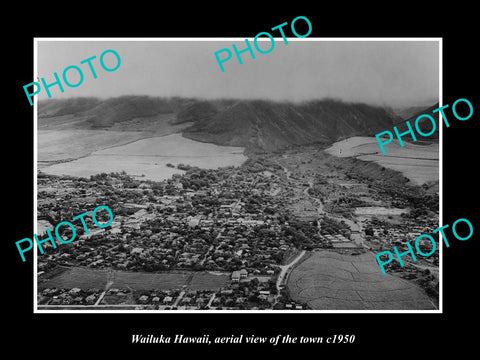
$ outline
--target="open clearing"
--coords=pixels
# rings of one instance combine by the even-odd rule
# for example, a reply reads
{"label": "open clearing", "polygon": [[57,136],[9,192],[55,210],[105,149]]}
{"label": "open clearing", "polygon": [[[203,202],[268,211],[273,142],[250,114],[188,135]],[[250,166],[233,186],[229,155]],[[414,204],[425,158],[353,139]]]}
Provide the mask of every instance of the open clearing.
{"label": "open clearing", "polygon": [[[120,288],[127,288],[127,286],[135,290],[157,290],[178,289],[185,285],[194,290],[217,290],[231,281],[228,275],[220,274],[219,275],[206,272],[186,272],[152,273],[120,271],[115,271],[113,287]],[[80,267],[72,267],[48,280],[42,281],[40,276],[38,286],[40,289],[47,288],[79,288],[85,290],[93,288],[103,289],[107,281],[107,270],[99,269],[91,269]]]}
{"label": "open clearing", "polygon": [[408,213],[408,209],[393,208],[389,208],[378,206],[374,206],[372,207],[359,207],[355,208],[355,215],[364,215],[385,216],[398,216],[405,213]]}
{"label": "open clearing", "polygon": [[293,270],[288,281],[287,288],[293,300],[306,303],[313,309],[318,310],[436,310],[435,306],[421,288],[407,281],[388,274],[382,274],[373,254],[367,253],[356,255],[346,255],[330,251],[320,251],[314,253]]}
{"label": "open clearing", "polygon": [[176,173],[180,174],[184,171],[175,168],[167,167],[167,162],[176,165],[181,163],[208,169],[230,166],[238,166],[248,159],[243,154],[244,148],[240,147],[219,146],[214,144],[202,143],[185,138],[178,134],[142,139],[119,146],[104,147],[100,150],[94,152],[87,156],[75,160],[44,167],[41,171],[53,175],[67,175],[81,177],[88,177],[95,174],[125,171],[129,175],[155,181],[161,181],[169,178]]}
{"label": "open clearing", "polygon": [[405,147],[401,147],[397,139],[385,146],[386,155],[383,155],[375,137],[352,137],[345,140],[339,141],[324,151],[332,155],[340,157],[355,157],[361,160],[375,162],[384,167],[401,172],[416,185],[421,185],[425,183],[433,183],[439,181],[439,143],[434,143],[427,145],[419,145],[412,143],[404,143]]}

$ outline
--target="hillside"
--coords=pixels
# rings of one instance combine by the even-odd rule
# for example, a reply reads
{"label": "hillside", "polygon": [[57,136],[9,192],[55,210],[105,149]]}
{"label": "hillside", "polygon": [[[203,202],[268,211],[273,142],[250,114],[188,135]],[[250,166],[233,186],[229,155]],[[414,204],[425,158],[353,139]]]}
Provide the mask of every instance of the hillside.
{"label": "hillside", "polygon": [[170,126],[182,129],[183,136],[194,140],[222,145],[242,146],[255,151],[274,151],[290,146],[312,144],[329,144],[339,139],[352,136],[370,135],[390,127],[401,119],[385,109],[364,104],[346,103],[337,100],[325,99],[300,103],[278,102],[262,100],[249,100],[227,99],[210,100],[172,97],[166,98],[143,96],[124,96],[105,100],[84,98],[61,100],[48,100],[39,103],[39,129],[50,129],[127,130],[132,131],[151,130],[154,126],[163,127]]}
{"label": "hillside", "polygon": [[38,105],[38,118],[58,117],[59,116],[78,114],[91,109],[95,107],[101,103],[101,100],[94,98],[83,97],[79,98],[71,98],[63,100],[53,99],[44,101],[40,101]]}
{"label": "hillside", "polygon": [[363,104],[350,104],[332,100],[319,100],[299,104],[287,103],[278,103],[261,100],[240,100],[226,107],[222,111],[212,112],[211,116],[206,116],[184,131],[184,136],[195,140],[218,143],[224,145],[246,146],[251,149],[271,151],[293,145],[301,145],[317,143],[329,144],[341,138],[359,135],[371,135],[377,130],[389,127],[398,119],[389,114],[383,109]]}
{"label": "hillside", "polygon": [[[438,142],[439,140],[439,112],[435,113],[431,113],[436,109],[439,108],[439,104],[437,103],[431,106],[421,109],[416,109],[416,112],[409,117],[404,120],[396,121],[394,125],[398,127],[399,131],[407,130],[405,123],[407,120],[411,124],[412,128],[415,126],[415,122],[418,116],[425,114],[432,116],[435,120],[437,124],[436,131],[432,135],[427,137],[417,136],[417,141]],[[432,129],[432,125],[428,118],[419,120],[419,126],[420,130],[424,133],[429,133]]]}
{"label": "hillside", "polygon": [[[408,119],[411,124],[414,124],[417,117],[423,114],[427,114],[432,116],[435,120],[437,124],[437,129],[432,135],[427,138],[420,138],[423,139],[429,139],[435,141],[439,141],[439,112],[433,114],[432,111],[438,108],[439,104],[437,103],[427,108],[422,111],[420,111]],[[424,133],[429,133],[432,129],[432,124],[428,119],[424,119],[419,122],[419,126],[420,130]]]}

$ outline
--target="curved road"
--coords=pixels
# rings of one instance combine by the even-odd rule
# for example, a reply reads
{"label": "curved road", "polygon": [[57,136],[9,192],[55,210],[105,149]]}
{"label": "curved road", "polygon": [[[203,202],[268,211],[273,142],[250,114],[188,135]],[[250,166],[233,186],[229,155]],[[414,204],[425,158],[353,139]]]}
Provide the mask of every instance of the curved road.
{"label": "curved road", "polygon": [[[349,219],[333,214],[325,212],[322,202],[317,198],[311,195],[308,190],[313,187],[313,181],[310,180],[308,181],[309,187],[304,189],[304,194],[310,198],[317,206],[316,210],[319,215],[325,214],[340,221],[344,221],[351,229],[351,238],[353,242],[357,243],[357,245],[362,246],[364,245],[364,238],[362,234],[362,226]],[[281,166],[286,175],[287,179],[290,181],[298,182],[296,180],[291,178],[291,171],[287,167],[283,165],[277,160],[276,163]]]}
{"label": "curved road", "polygon": [[279,295],[280,293],[280,288],[282,283],[285,282],[286,284],[287,277],[290,271],[295,264],[305,255],[306,251],[307,250],[302,250],[300,254],[293,260],[288,264],[284,265],[280,265],[281,270],[278,276],[276,284],[277,292]]}

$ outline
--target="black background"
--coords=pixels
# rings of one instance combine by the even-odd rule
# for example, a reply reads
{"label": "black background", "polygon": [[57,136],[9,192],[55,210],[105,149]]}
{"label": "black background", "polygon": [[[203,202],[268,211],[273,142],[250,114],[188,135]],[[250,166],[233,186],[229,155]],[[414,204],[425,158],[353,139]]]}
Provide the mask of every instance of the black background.
{"label": "black background", "polygon": [[[18,354],[32,349],[35,356],[91,355],[94,359],[100,354],[123,356],[150,354],[156,357],[179,356],[179,352],[185,350],[202,357],[206,353],[235,352],[286,354],[290,352],[317,356],[350,354],[382,357],[397,354],[416,357],[420,353],[430,354],[441,353],[450,348],[460,355],[472,348],[478,331],[476,322],[477,282],[475,267],[479,237],[478,214],[472,210],[478,199],[476,145],[478,115],[480,111],[478,92],[473,89],[479,79],[475,30],[477,26],[474,7],[457,2],[421,8],[418,3],[399,2],[376,6],[358,2],[354,5],[343,2],[335,7],[320,3],[314,5],[276,4],[261,8],[243,3],[199,4],[194,7],[185,2],[177,9],[162,3],[140,4],[116,2],[100,8],[98,4],[44,5],[9,12],[13,21],[8,22],[9,14],[4,14],[3,33],[6,44],[3,59],[3,79],[8,79],[3,91],[4,157],[3,187],[5,199],[3,217],[3,274],[2,299],[4,303],[3,329],[7,330],[6,345]],[[311,37],[443,37],[443,104],[451,104],[459,98],[468,98],[474,106],[473,118],[463,122],[450,118],[450,128],[443,130],[443,224],[451,224],[458,218],[468,218],[474,225],[474,235],[466,242],[451,240],[451,247],[443,250],[443,314],[114,314],[33,314],[33,265],[31,256],[22,264],[14,242],[33,235],[33,110],[26,98],[22,86],[33,81],[33,37],[249,37],[301,15],[310,19],[313,29]],[[289,334],[293,336],[328,336],[336,334],[355,334],[356,342],[348,345],[234,345],[131,345],[131,334],[145,334],[168,335],[183,334],[193,336],[209,334],[211,339],[215,336],[244,335],[270,336]]]}

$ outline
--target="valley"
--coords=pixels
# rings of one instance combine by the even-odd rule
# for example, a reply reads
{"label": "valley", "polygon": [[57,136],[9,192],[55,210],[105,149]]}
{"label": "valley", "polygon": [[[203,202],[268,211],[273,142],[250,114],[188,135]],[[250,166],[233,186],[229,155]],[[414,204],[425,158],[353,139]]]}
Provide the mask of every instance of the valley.
{"label": "valley", "polygon": [[[43,227],[54,224],[79,209],[106,203],[115,214],[115,221],[108,229],[92,236],[82,235],[79,241],[48,252],[39,260],[39,298],[44,306],[91,306],[100,298],[105,306],[114,304],[141,309],[185,309],[256,310],[260,309],[351,310],[429,310],[438,308],[438,272],[424,269],[438,269],[438,255],[409,264],[403,268],[395,267],[383,278],[373,254],[396,245],[401,249],[405,240],[438,227],[438,144],[412,145],[392,151],[392,156],[381,158],[369,131],[395,119],[379,120],[380,109],[328,101],[293,106],[268,102],[226,100],[211,102],[183,99],[157,100],[141,97],[139,106],[131,97],[110,106],[94,101],[75,105],[83,110],[74,115],[55,104],[43,110],[38,133],[38,215]],[[119,279],[103,298],[99,291],[109,270],[117,274]],[[192,277],[204,281],[201,288],[193,287]],[[160,288],[155,283],[177,278]],[[115,115],[118,106],[122,122]],[[326,119],[335,119],[333,124],[327,124]]]}

